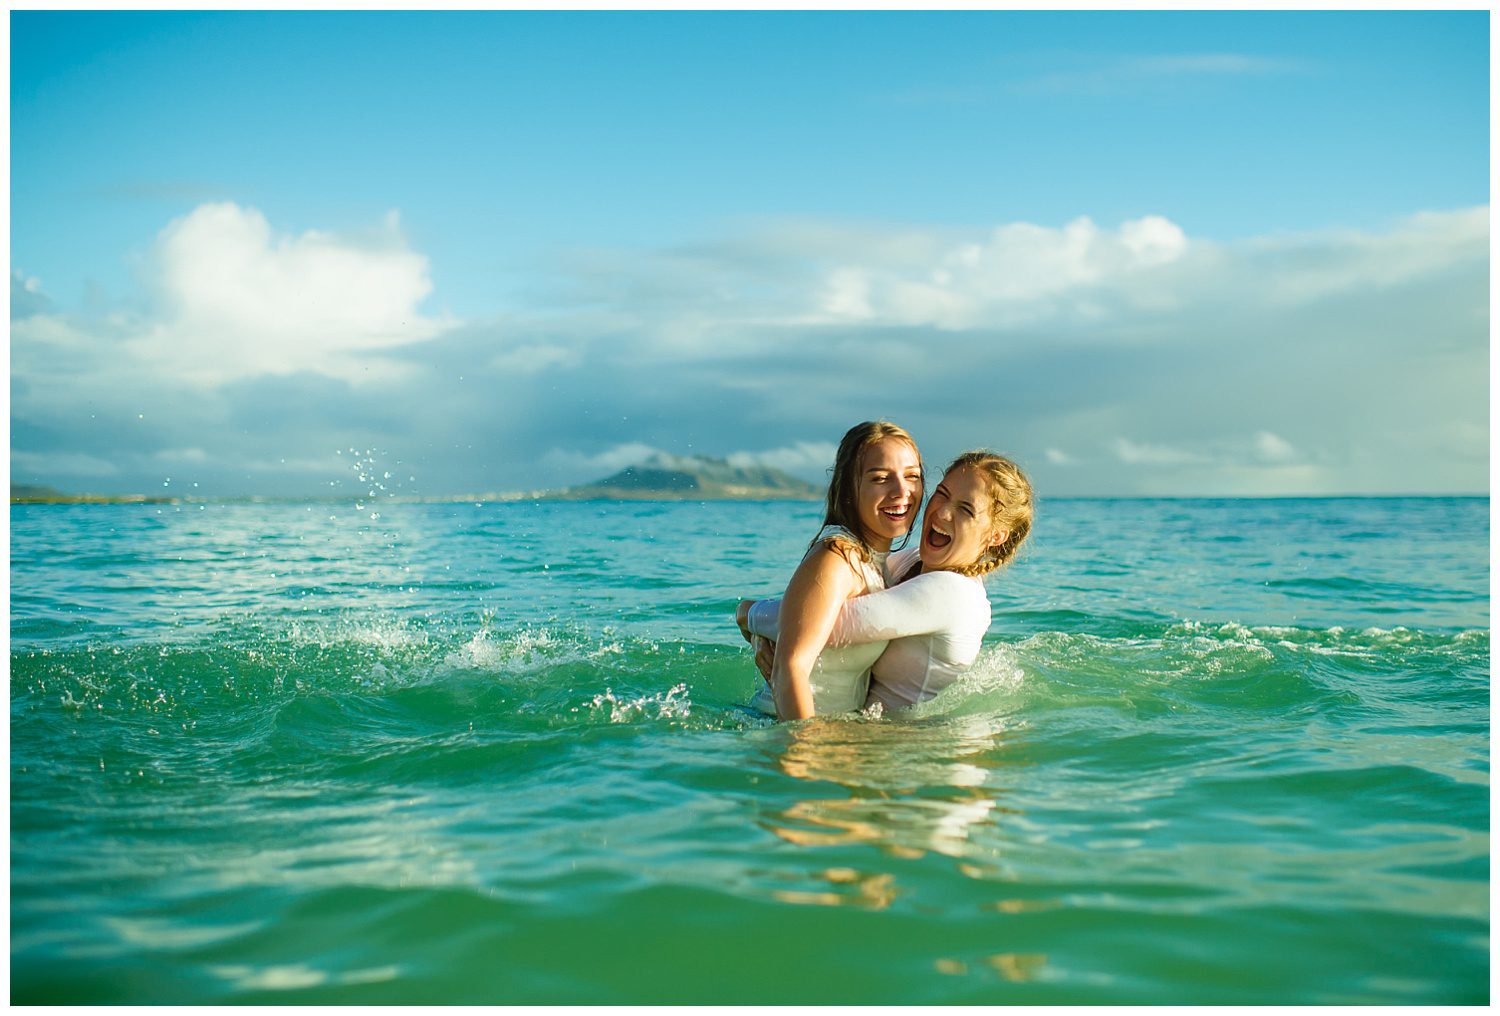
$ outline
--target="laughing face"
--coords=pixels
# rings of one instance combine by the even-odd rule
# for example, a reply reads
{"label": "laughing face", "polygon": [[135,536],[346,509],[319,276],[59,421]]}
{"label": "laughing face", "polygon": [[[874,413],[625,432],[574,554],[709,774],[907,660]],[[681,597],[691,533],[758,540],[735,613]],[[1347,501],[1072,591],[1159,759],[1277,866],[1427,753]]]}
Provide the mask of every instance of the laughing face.
{"label": "laughing face", "polygon": [[916,449],[907,441],[897,438],[886,438],[871,444],[863,453],[856,497],[859,518],[871,547],[879,552],[888,550],[892,541],[906,534],[910,528],[923,494],[921,467]]}
{"label": "laughing face", "polygon": [[934,491],[923,517],[920,555],[924,570],[959,570],[977,564],[985,551],[1004,542],[1009,533],[996,529],[992,520],[992,501],[981,473],[972,467],[960,466],[948,471]]}

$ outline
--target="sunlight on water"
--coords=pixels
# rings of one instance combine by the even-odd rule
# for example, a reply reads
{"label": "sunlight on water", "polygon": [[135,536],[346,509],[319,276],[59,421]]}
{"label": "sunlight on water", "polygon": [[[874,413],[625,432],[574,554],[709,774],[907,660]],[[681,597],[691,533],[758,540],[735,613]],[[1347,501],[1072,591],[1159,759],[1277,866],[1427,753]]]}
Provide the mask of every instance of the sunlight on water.
{"label": "sunlight on water", "polygon": [[[777,593],[816,523],[817,506],[793,503],[406,505],[378,453],[353,451],[349,504],[12,507],[12,988],[15,1002],[374,1003],[1429,1003],[1485,1001],[1488,988],[1488,501],[1477,500],[1250,502],[1063,502],[1047,504],[1030,555],[991,583],[996,620],[977,664],[943,695],[912,710],[779,725],[745,707],[757,678],[729,615],[739,595]],[[1307,539],[1265,546],[1225,536],[1257,530],[1268,516]],[[766,948],[778,940],[802,943],[770,976]]]}

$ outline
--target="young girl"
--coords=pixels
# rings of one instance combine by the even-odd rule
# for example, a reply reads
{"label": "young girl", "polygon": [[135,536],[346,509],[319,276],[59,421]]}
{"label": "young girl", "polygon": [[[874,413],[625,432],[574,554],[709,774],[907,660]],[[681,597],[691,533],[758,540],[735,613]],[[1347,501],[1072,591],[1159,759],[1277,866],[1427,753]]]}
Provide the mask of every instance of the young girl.
{"label": "young girl", "polygon": [[843,605],[854,597],[885,588],[884,565],[893,541],[906,535],[922,499],[922,464],[913,438],[903,429],[884,420],[858,424],[844,435],[837,453],[827,497],[824,524],[793,576],[784,595],[785,617],[770,663],[770,686],[759,691],[752,705],[785,720],[860,709],[867,695],[870,667],[886,646],[883,640],[871,638],[833,648],[826,644]]}
{"label": "young girl", "polygon": [[[887,564],[893,587],[845,601],[827,640],[830,647],[873,644],[886,646],[873,665],[867,705],[878,702],[886,709],[906,707],[934,696],[975,661],[992,616],[981,578],[1012,558],[1029,533],[1035,511],[1030,481],[1012,461],[983,450],[963,453],[947,468],[924,513],[919,545],[891,556]],[[745,631],[775,640],[780,622],[791,620],[787,601],[758,601],[746,611]],[[757,663],[766,671],[765,652],[757,652]]]}

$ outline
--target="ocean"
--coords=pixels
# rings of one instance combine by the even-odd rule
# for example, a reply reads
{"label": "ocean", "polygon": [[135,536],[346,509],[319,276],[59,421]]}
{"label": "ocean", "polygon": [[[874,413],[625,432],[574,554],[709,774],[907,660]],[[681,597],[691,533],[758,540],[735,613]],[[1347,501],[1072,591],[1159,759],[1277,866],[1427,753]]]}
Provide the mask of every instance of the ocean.
{"label": "ocean", "polygon": [[817,526],[820,506],[804,503],[212,503],[11,507],[11,1002],[16,1003],[1151,1003],[1485,1003],[1489,997],[1489,503],[1487,498],[1041,501],[1033,537],[1016,563],[989,581],[995,619],[978,662],[962,682],[910,713],[777,725],[744,709],[758,679],[731,616],[738,597],[778,594]]}

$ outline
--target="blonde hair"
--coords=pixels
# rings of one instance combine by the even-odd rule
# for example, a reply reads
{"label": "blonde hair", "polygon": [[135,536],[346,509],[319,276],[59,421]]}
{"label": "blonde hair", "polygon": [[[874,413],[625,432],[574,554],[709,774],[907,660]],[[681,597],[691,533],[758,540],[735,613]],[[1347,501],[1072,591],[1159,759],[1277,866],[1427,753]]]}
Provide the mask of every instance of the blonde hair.
{"label": "blonde hair", "polygon": [[[921,465],[920,449],[908,431],[889,421],[864,421],[852,427],[842,438],[830,474],[830,483],[827,491],[823,527],[838,526],[855,535],[859,542],[854,546],[849,540],[835,539],[831,542],[833,549],[848,547],[866,564],[871,560],[872,549],[869,544],[869,535],[859,517],[857,495],[863,456],[868,448],[881,440],[898,439],[907,442],[917,454],[919,469]],[[809,550],[823,539],[821,532],[810,544]]]}
{"label": "blonde hair", "polygon": [[1008,536],[1001,544],[988,548],[977,562],[972,565],[954,570],[969,576],[984,576],[1012,560],[1031,530],[1034,517],[1034,498],[1031,483],[1019,466],[1005,457],[984,449],[963,452],[950,463],[944,473],[960,467],[973,468],[981,474],[991,501],[990,512],[993,532],[1006,531]]}

